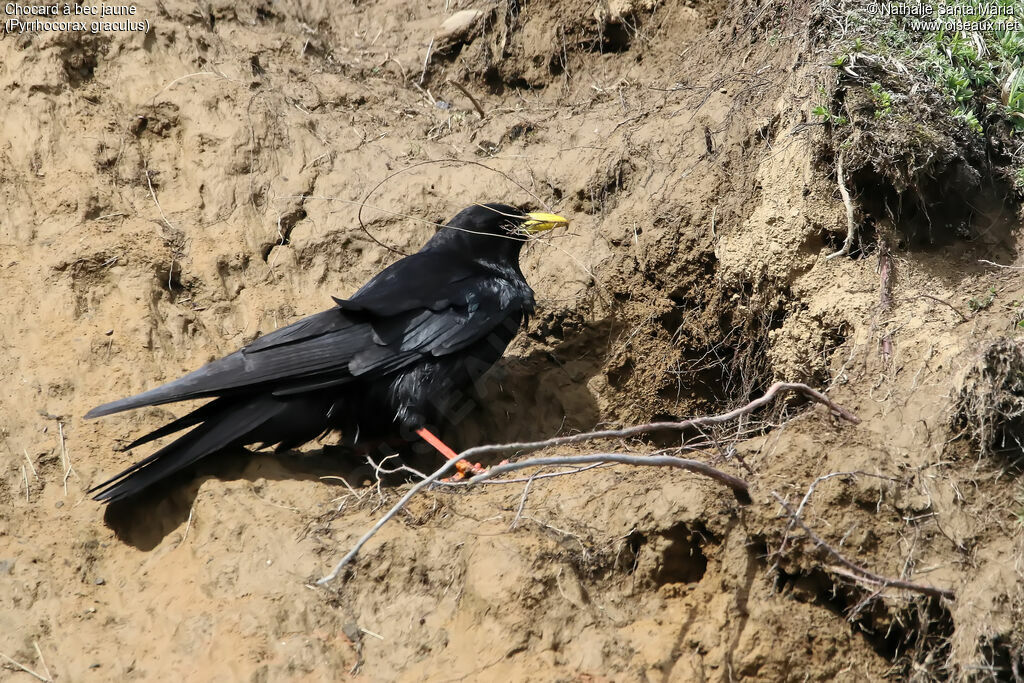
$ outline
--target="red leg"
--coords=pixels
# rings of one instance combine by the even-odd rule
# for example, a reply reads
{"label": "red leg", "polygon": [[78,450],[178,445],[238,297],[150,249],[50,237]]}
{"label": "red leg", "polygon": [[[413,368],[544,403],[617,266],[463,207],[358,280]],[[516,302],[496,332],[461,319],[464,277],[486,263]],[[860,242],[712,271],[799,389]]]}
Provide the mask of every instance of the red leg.
{"label": "red leg", "polygon": [[[449,460],[457,459],[459,455],[439,438],[426,428],[421,428],[416,430],[417,435],[418,435],[437,450]],[[461,459],[456,465],[460,478],[466,477],[470,474],[479,474],[485,470],[479,463],[473,464]]]}

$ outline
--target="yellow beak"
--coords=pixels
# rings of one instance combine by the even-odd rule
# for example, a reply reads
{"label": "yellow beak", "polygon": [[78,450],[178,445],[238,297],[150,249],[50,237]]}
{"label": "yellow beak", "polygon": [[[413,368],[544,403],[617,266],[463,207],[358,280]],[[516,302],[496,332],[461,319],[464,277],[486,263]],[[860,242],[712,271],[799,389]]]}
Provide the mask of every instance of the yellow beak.
{"label": "yellow beak", "polygon": [[535,212],[526,214],[528,219],[523,223],[523,227],[528,234],[532,235],[558,227],[569,225],[569,220],[561,216],[548,213]]}

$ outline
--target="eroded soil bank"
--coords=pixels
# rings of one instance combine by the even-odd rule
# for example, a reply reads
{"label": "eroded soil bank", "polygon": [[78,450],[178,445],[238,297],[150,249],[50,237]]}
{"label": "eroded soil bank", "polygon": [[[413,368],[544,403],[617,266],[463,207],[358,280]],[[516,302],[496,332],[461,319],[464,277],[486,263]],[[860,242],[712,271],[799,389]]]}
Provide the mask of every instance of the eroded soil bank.
{"label": "eroded soil bank", "polygon": [[[825,29],[843,7],[809,2],[468,2],[414,1],[198,3],[139,3],[151,33],[7,34],[0,39],[0,379],[5,387],[0,414],[0,652],[53,680],[474,680],[851,680],[1009,677],[1020,666],[1022,490],[1013,435],[1022,358],[1013,337],[1024,297],[1024,276],[978,259],[1014,266],[1020,237],[1014,198],[994,189],[939,240],[919,240],[923,213],[883,210],[905,187],[871,163],[870,149],[900,149],[877,128],[852,149],[812,110],[862,88],[837,78]],[[474,201],[548,204],[574,221],[570,231],[527,248],[522,267],[537,294],[539,312],[496,370],[485,399],[456,435],[458,447],[726,411],[759,396],[775,380],[808,382],[856,414],[861,424],[840,423],[823,407],[791,400],[712,434],[698,457],[751,482],[754,504],[742,506],[721,486],[682,472],[614,467],[523,483],[425,493],[368,545],[355,566],[327,590],[312,586],[406,488],[368,484],[363,463],[314,443],[299,453],[227,457],[142,505],[103,510],[84,492],[137,457],[116,448],[185,409],[175,405],[86,422],[89,407],[169,380],[299,317],[320,311],[430,236],[431,226]],[[860,580],[790,524],[774,494],[797,507],[814,484],[801,518],[826,544],[876,575],[952,590],[953,601]],[[949,132],[955,150],[922,196],[936,198],[956,185],[957,158],[984,179],[984,150]],[[842,149],[865,242],[849,257],[825,259],[843,243],[848,222],[834,167]],[[675,443],[660,438],[599,445],[642,454]],[[480,11],[456,32],[441,24],[466,8]],[[31,680],[8,661],[4,678]]]}

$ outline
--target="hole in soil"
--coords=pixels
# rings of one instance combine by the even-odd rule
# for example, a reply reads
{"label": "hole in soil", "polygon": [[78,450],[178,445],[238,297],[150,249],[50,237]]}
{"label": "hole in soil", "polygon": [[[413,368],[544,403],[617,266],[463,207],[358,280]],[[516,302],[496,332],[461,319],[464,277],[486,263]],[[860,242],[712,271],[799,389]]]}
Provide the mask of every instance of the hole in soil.
{"label": "hole in soil", "polygon": [[279,238],[277,241],[263,245],[261,249],[261,256],[264,262],[267,262],[273,249],[278,246],[284,246],[290,244],[290,236],[296,224],[308,216],[304,208],[298,208],[281,216],[278,223],[279,233]]}
{"label": "hole in soil", "polygon": [[617,569],[621,570],[628,575],[634,574],[637,567],[637,563],[638,555],[642,547],[648,543],[647,537],[638,531],[634,531],[627,536],[621,552],[617,557]]}
{"label": "hole in soil", "polygon": [[696,529],[692,530],[685,524],[679,523],[661,535],[661,542],[657,544],[661,553],[651,577],[657,586],[673,583],[698,583],[703,577],[707,568],[707,559],[700,546],[706,541],[704,533]]}
{"label": "hole in soil", "polygon": [[599,26],[595,35],[581,41],[580,47],[590,52],[597,53],[619,53],[627,51],[631,46],[633,36],[623,21],[618,23],[607,23]]}

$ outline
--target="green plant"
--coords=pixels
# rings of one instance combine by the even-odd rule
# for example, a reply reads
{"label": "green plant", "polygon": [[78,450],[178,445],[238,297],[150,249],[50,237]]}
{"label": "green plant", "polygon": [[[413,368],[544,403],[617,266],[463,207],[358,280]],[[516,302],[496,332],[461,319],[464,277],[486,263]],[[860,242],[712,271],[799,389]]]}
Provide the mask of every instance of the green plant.
{"label": "green plant", "polygon": [[953,112],[953,117],[964,121],[971,130],[979,134],[983,134],[983,128],[974,111],[964,106],[958,106]]}
{"label": "green plant", "polygon": [[849,122],[846,117],[841,116],[831,113],[826,107],[819,105],[812,110],[812,114],[821,118],[826,122],[836,126],[841,126],[845,125]]}
{"label": "green plant", "polygon": [[[979,19],[992,22],[994,29],[976,31],[952,29],[949,21],[960,17],[940,16],[937,11],[939,4],[952,5],[934,0],[921,0],[933,8],[932,21],[918,16],[886,16],[864,12],[853,12],[848,15],[853,46],[832,65],[842,69],[850,66],[851,55],[862,55],[898,80],[909,78],[915,84],[929,85],[948,98],[950,115],[965,122],[974,133],[983,134],[991,121],[1003,119],[1016,134],[1024,134],[1024,32],[1017,28],[1024,19],[1024,0],[956,0],[965,20]],[[882,82],[891,88],[893,83],[883,80],[870,85],[876,118],[884,118],[892,105],[892,97],[886,100]]]}
{"label": "green plant", "polygon": [[885,90],[879,82],[873,82],[870,86],[872,97],[872,101],[875,107],[874,114],[875,118],[881,118],[887,115],[890,111],[892,107],[892,97],[891,93]]}
{"label": "green plant", "polygon": [[973,312],[977,312],[986,309],[993,303],[996,295],[996,290],[994,286],[991,286],[988,291],[987,296],[971,298],[968,302],[968,307]]}

